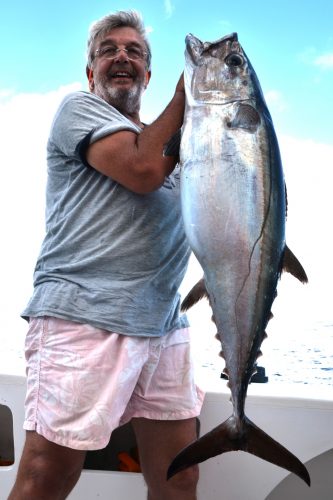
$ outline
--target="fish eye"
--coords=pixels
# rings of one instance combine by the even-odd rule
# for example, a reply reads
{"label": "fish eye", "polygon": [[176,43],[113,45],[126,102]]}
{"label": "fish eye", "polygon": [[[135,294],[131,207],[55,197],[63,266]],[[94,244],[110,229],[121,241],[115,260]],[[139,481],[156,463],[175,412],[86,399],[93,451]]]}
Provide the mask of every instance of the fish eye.
{"label": "fish eye", "polygon": [[244,61],[242,56],[238,54],[230,54],[226,57],[225,62],[228,66],[232,66],[235,67],[243,65]]}

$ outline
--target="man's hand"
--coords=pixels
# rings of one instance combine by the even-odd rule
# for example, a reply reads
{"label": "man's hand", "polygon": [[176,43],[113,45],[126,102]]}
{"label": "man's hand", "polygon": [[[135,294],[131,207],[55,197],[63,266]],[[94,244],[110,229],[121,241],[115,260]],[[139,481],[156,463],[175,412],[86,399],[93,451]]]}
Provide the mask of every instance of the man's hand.
{"label": "man's hand", "polygon": [[176,87],[176,92],[185,92],[184,79],[184,74],[182,73]]}

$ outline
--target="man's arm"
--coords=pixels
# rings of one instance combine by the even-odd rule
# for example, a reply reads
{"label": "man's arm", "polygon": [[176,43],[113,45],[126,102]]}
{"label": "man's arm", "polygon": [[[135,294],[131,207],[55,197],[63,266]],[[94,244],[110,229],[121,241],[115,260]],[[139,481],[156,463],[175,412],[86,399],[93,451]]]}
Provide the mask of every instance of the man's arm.
{"label": "man's arm", "polygon": [[163,184],[165,177],[171,173],[176,163],[176,158],[163,156],[163,148],[170,138],[182,126],[185,102],[185,95],[182,76],[177,85],[174,96],[162,114],[150,125],[145,127],[140,135],[130,131],[120,131],[101,139],[90,145],[87,151],[87,162],[97,170],[113,179],[134,192],[142,194],[150,192],[158,188]]}

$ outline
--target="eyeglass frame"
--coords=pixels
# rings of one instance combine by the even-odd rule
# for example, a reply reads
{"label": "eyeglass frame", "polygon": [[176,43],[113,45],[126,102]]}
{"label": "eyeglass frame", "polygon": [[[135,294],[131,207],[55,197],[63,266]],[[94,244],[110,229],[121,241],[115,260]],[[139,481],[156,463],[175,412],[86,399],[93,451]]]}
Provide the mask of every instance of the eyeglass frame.
{"label": "eyeglass frame", "polygon": [[[107,59],[112,59],[116,58],[121,51],[125,52],[129,60],[134,61],[142,60],[146,62],[147,62],[147,58],[148,52],[143,50],[139,47],[135,46],[127,48],[126,47],[120,48],[116,46],[106,45],[96,49],[94,52],[94,56],[97,57],[104,57]],[[106,49],[110,48],[114,48],[115,49],[115,53],[113,56],[109,57],[104,55],[105,54],[100,54],[100,51],[104,49],[102,48]],[[137,49],[142,54],[138,57],[133,59],[133,58],[129,56],[128,51],[132,49],[132,48]]]}

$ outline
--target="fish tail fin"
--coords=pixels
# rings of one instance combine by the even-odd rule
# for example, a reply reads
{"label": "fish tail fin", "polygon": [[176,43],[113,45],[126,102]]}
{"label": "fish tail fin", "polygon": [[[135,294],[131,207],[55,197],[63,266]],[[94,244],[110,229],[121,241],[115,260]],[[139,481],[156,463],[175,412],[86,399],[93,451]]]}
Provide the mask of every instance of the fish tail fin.
{"label": "fish tail fin", "polygon": [[185,469],[190,466],[204,461],[217,455],[227,452],[241,450],[255,455],[265,460],[296,474],[310,486],[310,478],[307,469],[298,458],[245,417],[240,423],[240,427],[235,425],[236,421],[234,415],[227,420],[205,435],[182,450],[175,458],[170,465],[167,474],[168,479],[180,471]]}
{"label": "fish tail fin", "polygon": [[250,421],[248,418],[245,422],[246,430],[246,443],[243,450],[285,469],[297,475],[302,479],[310,486],[310,476],[305,466],[299,459],[283,446]]}

